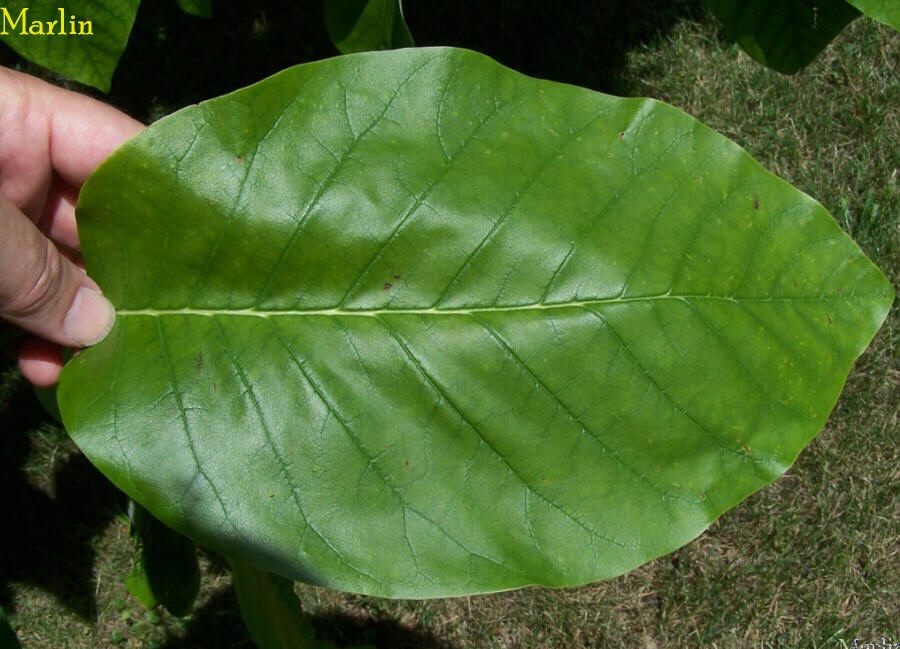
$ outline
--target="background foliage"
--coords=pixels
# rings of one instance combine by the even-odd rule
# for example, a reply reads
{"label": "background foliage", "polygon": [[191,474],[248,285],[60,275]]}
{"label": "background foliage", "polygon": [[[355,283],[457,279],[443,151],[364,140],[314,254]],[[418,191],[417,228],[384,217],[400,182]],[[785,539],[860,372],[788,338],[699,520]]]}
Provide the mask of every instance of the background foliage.
{"label": "background foliage", "polygon": [[[75,0],[62,5],[44,0],[37,2],[17,0],[3,4],[16,26],[3,24],[7,33],[0,40],[29,60],[50,68],[74,80],[105,90],[109,90],[110,81],[122,51],[127,45],[140,0]],[[36,22],[44,23],[55,22],[53,30],[57,36],[45,35],[36,37],[28,33],[23,36],[22,31]],[[80,26],[78,21],[91,21],[92,28]],[[188,5],[196,0],[182,0]],[[91,35],[80,35],[83,29]]]}
{"label": "background foliage", "polygon": [[[838,638],[897,636],[900,520],[897,429],[900,418],[900,369],[896,353],[900,329],[896,310],[853,374],[829,426],[785,478],[730,513],[697,542],[620,579],[570,591],[529,590],[461,600],[388,602],[303,588],[302,597],[322,632],[339,641],[373,642],[382,647],[466,647],[731,646],[839,646]],[[900,128],[896,106],[900,104],[900,37],[866,20],[853,23],[817,62],[797,78],[784,78],[757,65],[723,40],[715,22],[694,2],[602,2],[561,16],[539,2],[436,2],[424,13],[419,2],[404,7],[418,44],[454,44],[477,48],[526,73],[622,94],[649,95],[674,103],[744,145],[759,161],[822,201],[896,285],[900,282]],[[0,515],[5,536],[0,561],[0,603],[9,611],[26,647],[248,647],[224,568],[210,557],[203,562],[207,580],[199,610],[185,622],[145,611],[125,594],[122,578],[132,559],[122,500],[44,417],[14,371],[6,370],[2,382],[0,482],[9,506]],[[321,27],[321,8],[312,3],[259,1],[224,5],[209,25],[161,5],[145,6],[114,83],[112,101],[147,121],[188,103],[236,88],[293,63],[335,54]],[[2,63],[19,63],[4,50]]]}

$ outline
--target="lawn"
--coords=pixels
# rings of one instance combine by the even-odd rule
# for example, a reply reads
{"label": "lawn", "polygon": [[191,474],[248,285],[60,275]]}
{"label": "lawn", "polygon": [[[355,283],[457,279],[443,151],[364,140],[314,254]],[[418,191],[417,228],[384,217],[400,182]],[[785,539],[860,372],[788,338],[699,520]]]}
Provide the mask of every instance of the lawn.
{"label": "lawn", "polygon": [[[574,649],[608,647],[828,647],[900,636],[900,319],[896,306],[873,344],[856,365],[828,425],[784,477],[725,515],[694,543],[620,578],[572,590],[533,589],[453,600],[388,601],[297,586],[306,609],[323,635],[339,643],[372,643],[379,647]],[[822,202],[896,286],[900,286],[900,34],[863,19],[851,25],[813,65],[796,77],[784,77],[761,67],[724,40],[711,18],[695,2],[655,0],[632,9],[612,0],[557,16],[542,2],[408,2],[408,19],[420,45],[451,44],[477,48],[524,72],[617,94],[655,97],[674,104],[740,143],[762,164]],[[204,589],[194,614],[183,620],[143,609],[122,586],[133,557],[124,500],[82,456],[42,408],[8,361],[0,361],[0,488],[8,505],[0,510],[0,603],[9,613],[26,649],[130,647],[177,649],[252,647],[237,614],[227,572],[216,557],[203,555]],[[333,55],[312,2],[256,2],[223,5],[213,23],[197,22],[158,2],[144,8],[108,99],[147,122],[187,104],[241,86],[292,63]],[[0,63],[17,66],[18,60],[4,49]]]}

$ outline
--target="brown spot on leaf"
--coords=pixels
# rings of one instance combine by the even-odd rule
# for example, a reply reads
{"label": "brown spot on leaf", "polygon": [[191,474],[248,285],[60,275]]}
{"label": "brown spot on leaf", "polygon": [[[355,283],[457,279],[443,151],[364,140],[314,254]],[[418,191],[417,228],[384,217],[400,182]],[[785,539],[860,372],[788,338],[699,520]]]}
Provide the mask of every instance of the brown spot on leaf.
{"label": "brown spot on leaf", "polygon": [[389,283],[385,283],[383,286],[383,290],[388,291],[386,290],[390,290],[393,286],[393,284]]}
{"label": "brown spot on leaf", "polygon": [[754,210],[759,210],[760,208],[760,201],[759,196],[755,196],[753,202],[753,206]]}
{"label": "brown spot on leaf", "polygon": [[204,361],[202,352],[197,352],[194,358],[194,366],[195,370],[201,370],[204,365]]}

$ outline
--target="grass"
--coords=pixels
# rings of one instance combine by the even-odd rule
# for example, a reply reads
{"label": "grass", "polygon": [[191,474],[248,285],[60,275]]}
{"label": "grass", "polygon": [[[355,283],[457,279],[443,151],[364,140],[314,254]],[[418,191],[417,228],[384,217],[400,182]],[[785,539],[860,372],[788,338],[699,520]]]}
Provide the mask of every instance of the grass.
{"label": "grass", "polygon": [[[828,425],[785,477],[725,515],[694,543],[618,579],[571,590],[527,589],[503,594],[423,602],[378,600],[302,586],[297,590],[320,632],[338,642],[373,642],[379,647],[595,649],[601,647],[841,647],[841,641],[900,639],[900,362],[900,317],[896,306],[884,328],[854,369]],[[822,202],[898,287],[900,280],[900,35],[869,21],[856,21],[805,73],[787,78],[763,69],[720,38],[716,28],[692,2],[648,3],[634,15],[617,15],[619,31],[580,15],[549,27],[549,36],[509,20],[492,23],[499,37],[476,33],[466,42],[530,73],[624,94],[653,96],[671,102],[740,143],[766,166]],[[126,647],[164,649],[251,647],[237,616],[226,572],[214,558],[203,556],[205,586],[195,614],[184,621],[141,609],[121,585],[133,559],[123,501],[41,410],[14,370],[7,369],[0,380],[0,418],[6,423],[0,444],[0,486],[7,506],[0,516],[4,538],[0,561],[0,604],[9,611],[26,649]],[[252,8],[260,3],[237,3],[243,8],[223,8],[219,19],[249,45],[235,55],[225,46],[201,57],[183,85],[175,75],[169,87],[121,72],[113,100],[146,120],[269,72],[297,60],[327,55],[312,14],[282,8],[309,31],[303,45],[277,46],[286,37],[285,16]],[[146,54],[154,43],[174,43],[194,24],[158,8],[145,8],[123,67],[149,65],[174,73],[192,43],[157,56]],[[441,41],[439,26],[453,17],[439,2],[431,23],[410,11],[413,30],[424,44]],[[541,3],[501,2],[507,16]],[[605,58],[581,46],[585,41],[614,51]],[[226,88],[218,70],[239,64]],[[215,67],[213,56],[234,57]],[[584,41],[568,40],[568,29]]]}

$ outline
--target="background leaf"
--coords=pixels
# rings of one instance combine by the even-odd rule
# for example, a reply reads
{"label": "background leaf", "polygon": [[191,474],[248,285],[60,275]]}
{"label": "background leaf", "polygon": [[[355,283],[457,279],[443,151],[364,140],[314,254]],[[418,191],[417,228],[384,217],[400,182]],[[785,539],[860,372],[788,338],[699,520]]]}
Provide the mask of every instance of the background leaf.
{"label": "background leaf", "polygon": [[200,574],[195,545],[188,539],[167,527],[137,503],[131,502],[132,534],[138,542],[138,556],[134,567],[125,580],[130,593],[148,608],[162,606],[175,616],[184,616],[190,612],[200,588]]}
{"label": "background leaf", "polygon": [[867,16],[900,31],[900,3],[895,0],[847,0],[850,4],[854,6]]}
{"label": "background leaf", "polygon": [[752,58],[782,73],[795,73],[811,63],[845,26],[857,16],[858,12],[844,0],[706,0],[707,4],[724,26],[730,38],[734,39]]}
{"label": "background leaf", "polygon": [[212,0],[178,0],[178,4],[185,12],[202,17],[209,18],[212,16]]}
{"label": "background leaf", "polygon": [[852,364],[876,332],[892,301],[892,287],[818,203],[766,172],[738,147],[678,110],[652,100],[622,99],[521,76],[476,53],[451,49],[415,49],[344,57],[291,68],[262,83],[164,118],[111,157],[86,184],[79,201],[79,221],[87,267],[120,311],[109,339],[77,356],[64,370],[59,395],[64,422],[81,449],[121,488],[173,528],[225,554],[298,580],[385,596],[424,597],[488,591],[531,584],[574,585],[621,573],[690,541],[723,512],[782,473],[824,424]]}
{"label": "background leaf", "polygon": [[109,90],[112,78],[120,57],[126,46],[136,15],[140,0],[69,0],[62,4],[45,0],[27,1],[13,0],[3,4],[13,19],[17,19],[22,8],[28,8],[27,18],[29,24],[34,21],[60,21],[60,7],[65,9],[65,26],[69,30],[69,19],[93,21],[93,35],[40,36],[22,35],[20,29],[11,29],[12,25],[7,25],[8,34],[0,35],[0,39],[25,58],[68,78],[97,88],[105,92]]}
{"label": "background leaf", "polygon": [[57,422],[62,423],[61,415],[59,409],[57,399],[57,386],[48,387],[33,387],[35,396],[41,404],[47,414]]}
{"label": "background leaf", "polygon": [[303,618],[299,601],[294,593],[292,582],[279,576],[261,571],[246,563],[236,560],[229,560],[232,570],[233,583],[242,617],[250,635],[259,649],[331,649],[332,645],[317,641],[315,631],[309,622]]}
{"label": "background leaf", "polygon": [[325,0],[325,20],[329,36],[339,51],[345,54],[349,53],[410,47],[415,43],[404,20],[401,0]]}
{"label": "background leaf", "polygon": [[8,619],[5,612],[1,606],[0,609],[0,649],[20,649],[20,644],[16,635],[9,623]]}

